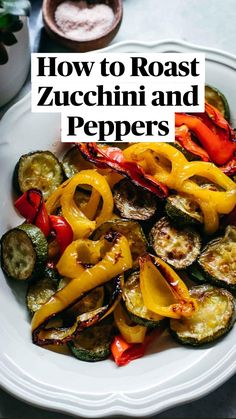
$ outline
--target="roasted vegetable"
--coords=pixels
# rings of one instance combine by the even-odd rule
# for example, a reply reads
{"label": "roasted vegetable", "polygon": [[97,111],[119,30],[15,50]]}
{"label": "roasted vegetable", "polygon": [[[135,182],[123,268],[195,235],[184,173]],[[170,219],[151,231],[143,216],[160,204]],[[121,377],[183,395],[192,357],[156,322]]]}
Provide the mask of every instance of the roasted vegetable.
{"label": "roasted vegetable", "polygon": [[124,218],[136,220],[141,221],[145,221],[151,218],[155,213],[157,209],[157,201],[155,197],[152,193],[134,185],[128,179],[123,179],[114,186],[113,190],[113,194],[114,202],[115,206],[118,211],[119,215]]}
{"label": "roasted vegetable", "polygon": [[39,189],[43,194],[44,199],[47,199],[57,188],[63,181],[63,173],[61,165],[56,157],[49,151],[37,151],[28,154],[22,155],[15,168],[14,175],[14,184],[17,190],[23,193],[30,189],[35,188]]}
{"label": "roasted vegetable", "polygon": [[122,219],[113,219],[115,220],[108,221],[96,229],[92,236],[92,240],[97,240],[103,237],[112,232],[117,232],[124,235],[127,239],[129,243],[132,256],[133,262],[137,267],[138,261],[138,257],[142,255],[146,252],[147,242],[144,234],[141,227],[138,222]]}
{"label": "roasted vegetable", "polygon": [[187,286],[171,267],[161,259],[149,254],[140,257],[140,286],[144,304],[148,309],[157,314],[166,317],[174,318],[189,317],[193,315],[198,309],[196,300],[190,296]]}
{"label": "roasted vegetable", "polygon": [[[33,336],[33,342],[41,346],[50,344],[59,345],[69,342],[75,339],[86,329],[95,325],[112,313],[118,302],[119,302],[122,290],[123,276],[115,277],[111,282],[111,288],[108,296],[105,300],[102,306],[77,315],[76,310],[79,308],[74,304],[75,310],[71,309],[62,311],[59,317],[63,318],[63,327],[51,325],[51,320],[47,321],[47,327],[41,327],[34,331]],[[100,305],[100,301],[96,300],[93,300],[94,306]],[[50,303],[54,296],[52,296],[48,303]],[[83,303],[81,307],[82,308],[86,307]],[[85,298],[86,294],[81,298]],[[65,291],[63,289],[59,292]],[[80,298],[77,303],[82,299]],[[46,302],[43,307],[47,304]],[[68,286],[64,288],[68,288]]]}
{"label": "roasted vegetable", "polygon": [[105,319],[96,325],[86,329],[80,334],[71,342],[67,343],[70,349],[74,356],[80,360],[90,362],[94,362],[103,360],[107,358],[110,354],[110,346],[113,339],[114,333],[114,329],[112,321],[107,319]]}
{"label": "roasted vegetable", "polygon": [[207,279],[217,285],[228,288],[232,290],[236,291],[236,226],[228,226],[225,231],[225,235],[209,242],[203,250],[198,258],[198,263]]}
{"label": "roasted vegetable", "polygon": [[214,87],[207,85],[205,87],[205,100],[211,105],[218,109],[222,114],[227,121],[231,120],[230,119],[230,112],[229,105],[225,96],[219,90]]}
{"label": "roasted vegetable", "polygon": [[165,198],[168,194],[168,190],[166,186],[160,182],[150,175],[146,175],[141,166],[139,166],[136,162],[127,160],[123,152],[119,149],[115,147],[101,147],[94,143],[79,143],[78,146],[81,152],[86,159],[100,168],[110,168],[114,171],[126,177],[136,185],[151,192],[160,198]]}
{"label": "roasted vegetable", "polygon": [[54,295],[57,290],[57,285],[55,281],[47,277],[43,278],[42,278],[35,282],[29,285],[26,298],[27,306],[32,315],[33,314],[41,308],[43,304],[44,304],[49,300],[52,295]]}
{"label": "roasted vegetable", "polygon": [[88,312],[96,310],[101,307],[104,303],[105,295],[104,286],[95,288],[86,295],[79,301],[71,307],[66,310],[64,314],[64,318],[66,322],[66,324],[70,323],[71,321],[75,321],[76,317]]}
{"label": "roasted vegetable", "polygon": [[64,156],[62,161],[62,165],[66,178],[70,178],[82,170],[90,169],[93,168],[92,164],[85,160],[82,155],[77,146],[74,146],[68,150]]}
{"label": "roasted vegetable", "polygon": [[124,284],[122,296],[128,313],[131,319],[138,324],[148,327],[154,327],[158,326],[163,323],[164,317],[157,314],[147,309],[147,308],[144,304],[140,286],[139,272],[137,271],[132,273]]}
{"label": "roasted vegetable", "polygon": [[[205,150],[211,161],[220,166],[228,162],[233,156],[235,154],[236,146],[233,140],[235,136],[231,127],[218,110],[206,102],[205,105],[205,112],[200,114],[192,115],[175,113],[175,126],[180,127],[183,125],[187,126],[189,130],[194,133],[201,145],[203,150]],[[192,143],[192,147],[194,148],[194,143]],[[189,145],[189,138],[187,138]]]}
{"label": "roasted vegetable", "polygon": [[[106,178],[95,170],[84,170],[75,175],[70,179],[64,182],[49,198],[46,203],[46,208],[49,214],[53,214],[58,207],[61,207],[62,215],[70,225],[73,231],[74,239],[83,238],[90,236],[97,226],[110,219],[111,219],[113,211],[113,198],[111,190]],[[87,205],[82,207],[78,207],[75,201],[75,191],[82,185],[88,185],[93,189]],[[102,200],[101,208],[98,207],[101,200]],[[97,212],[99,208],[99,215]]]}
{"label": "roasted vegetable", "polygon": [[[67,286],[59,291],[45,304],[35,314],[32,321],[33,338],[35,343],[40,344],[45,344],[52,343],[52,339],[51,335],[48,337],[46,330],[42,330],[49,320],[65,310],[72,305],[78,302],[86,293],[99,286],[102,285],[118,275],[124,272],[132,267],[132,260],[128,242],[126,238],[117,233],[109,238],[112,247],[97,264],[84,270],[79,276],[71,280]],[[82,320],[78,318],[69,330],[58,331],[58,338],[56,339],[54,334],[53,340],[55,340],[59,343],[69,340],[80,330]],[[100,317],[108,311],[110,305],[106,305],[96,314],[95,318]],[[119,292],[119,287],[117,284],[117,288]]]}
{"label": "roasted vegetable", "polygon": [[8,277],[18,280],[26,280],[38,277],[43,273],[46,264],[48,252],[48,246],[45,237],[39,228],[30,224],[23,224],[10,230],[4,234],[1,240],[1,260],[2,268]]}
{"label": "roasted vegetable", "polygon": [[180,225],[178,226],[185,225],[199,225],[203,224],[203,215],[199,206],[198,203],[191,198],[187,196],[181,195],[172,195],[167,198],[165,209],[167,214],[175,224]]}
{"label": "roasted vegetable", "polygon": [[224,335],[231,329],[235,321],[235,304],[233,296],[226,290],[213,287],[209,285],[194,286],[190,291],[190,295],[198,301],[198,311],[189,318],[182,318],[178,320],[174,319],[170,319],[170,329],[172,334],[180,343],[188,345],[196,346],[212,342]]}
{"label": "roasted vegetable", "polygon": [[153,248],[156,254],[169,264],[177,269],[182,269],[187,267],[191,265],[197,258],[200,252],[201,246],[201,242],[199,234],[190,228],[178,229],[172,225],[169,221],[167,217],[163,217],[155,224],[151,230],[150,235],[150,241]]}
{"label": "roasted vegetable", "polygon": [[143,343],[146,335],[147,327],[144,326],[139,324],[134,323],[130,318],[125,310],[119,302],[114,311],[114,317],[115,323],[120,333],[127,343]]}

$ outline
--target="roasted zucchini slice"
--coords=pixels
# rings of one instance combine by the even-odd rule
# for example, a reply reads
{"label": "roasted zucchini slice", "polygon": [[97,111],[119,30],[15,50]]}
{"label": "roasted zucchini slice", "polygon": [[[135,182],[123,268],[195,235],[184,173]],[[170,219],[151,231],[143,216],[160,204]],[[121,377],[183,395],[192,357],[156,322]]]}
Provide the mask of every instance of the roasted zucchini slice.
{"label": "roasted zucchini slice", "polygon": [[69,178],[73,176],[80,171],[93,168],[93,165],[84,159],[78,147],[75,144],[75,146],[69,149],[64,156],[62,162],[62,166],[66,177]]}
{"label": "roasted zucchini slice", "polygon": [[144,234],[142,229],[138,222],[122,219],[113,219],[115,220],[108,221],[104,223],[96,229],[92,236],[92,240],[98,240],[108,234],[112,232],[117,232],[123,234],[127,238],[130,245],[132,257],[135,265],[138,265],[138,257],[142,255],[146,252],[147,246],[147,241]]}
{"label": "roasted zucchini slice", "polygon": [[197,258],[200,252],[201,246],[201,242],[199,234],[195,231],[189,228],[185,228],[179,229],[172,225],[167,217],[163,217],[152,227],[150,234],[150,242],[156,254],[166,262],[172,266],[177,269],[183,269],[191,265]]}
{"label": "roasted zucchini slice", "polygon": [[136,323],[148,327],[154,327],[158,326],[163,323],[164,318],[149,310],[148,310],[144,304],[140,287],[139,274],[138,270],[131,274],[125,283],[123,288],[122,297],[124,301],[125,306],[129,316]]}
{"label": "roasted zucchini slice", "polygon": [[170,319],[170,329],[173,336],[181,343],[187,345],[197,346],[212,342],[226,334],[232,327],[235,321],[235,302],[233,297],[227,290],[218,288],[208,285],[195,286],[189,291],[191,296],[197,300],[198,304],[198,310],[192,317],[179,319]]}
{"label": "roasted zucchini slice", "polygon": [[221,112],[225,119],[229,121],[230,119],[230,112],[229,105],[225,96],[219,90],[214,87],[207,85],[205,87],[205,99],[208,103],[216,108]]}
{"label": "roasted zucchini slice", "polygon": [[115,207],[121,217],[128,219],[136,220],[141,221],[145,221],[153,217],[157,209],[157,201],[154,195],[147,191],[141,188],[136,186],[126,179],[123,179],[114,186],[113,191],[113,195]]}
{"label": "roasted zucchini slice", "polygon": [[26,298],[27,306],[32,315],[33,314],[41,308],[43,304],[44,304],[49,300],[52,295],[54,295],[57,290],[57,286],[55,281],[47,277],[45,277],[31,284],[30,285],[28,289]]}
{"label": "roasted zucchini slice", "polygon": [[10,230],[4,234],[1,240],[1,262],[2,268],[8,277],[18,280],[26,280],[38,277],[44,272],[48,253],[48,247],[46,239],[44,235],[38,227],[30,224],[23,224]]}
{"label": "roasted zucchini slice", "polygon": [[90,362],[95,362],[103,360],[107,358],[110,354],[110,347],[112,340],[114,336],[114,327],[112,321],[109,319],[105,319],[96,325],[88,328],[83,331],[78,337],[68,344],[69,347],[74,356],[80,360]]}
{"label": "roasted zucchini slice", "polygon": [[15,168],[14,175],[14,184],[16,188],[17,192],[23,193],[32,188],[36,188],[42,191],[44,199],[47,199],[52,193],[63,181],[63,171],[60,163],[53,153],[49,151],[37,151],[28,154],[22,155]]}
{"label": "roasted zucchini slice", "polygon": [[66,323],[70,322],[75,320],[76,317],[81,315],[82,314],[86,313],[91,312],[101,307],[102,307],[104,300],[105,295],[104,288],[103,286],[96,288],[92,290],[78,302],[68,309],[64,314],[64,316]]}
{"label": "roasted zucchini slice", "polygon": [[203,216],[199,204],[191,198],[187,196],[181,195],[172,195],[167,198],[165,209],[167,214],[175,224],[180,225],[199,225],[203,224]]}
{"label": "roasted zucchini slice", "polygon": [[232,290],[236,291],[236,226],[228,226],[225,231],[224,236],[213,240],[209,242],[203,250],[198,258],[198,263],[207,279],[213,283],[220,286],[228,288]]}

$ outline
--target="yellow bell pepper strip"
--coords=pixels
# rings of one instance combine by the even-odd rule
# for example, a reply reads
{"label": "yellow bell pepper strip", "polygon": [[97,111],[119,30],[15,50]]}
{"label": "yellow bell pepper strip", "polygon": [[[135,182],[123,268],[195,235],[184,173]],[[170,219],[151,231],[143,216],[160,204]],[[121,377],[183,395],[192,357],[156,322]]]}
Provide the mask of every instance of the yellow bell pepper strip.
{"label": "yellow bell pepper strip", "polygon": [[170,163],[171,169],[170,171],[166,170],[161,172],[157,161],[157,167],[156,172],[153,177],[163,183],[171,189],[175,189],[176,183],[176,177],[183,167],[188,162],[184,155],[178,150],[169,144],[165,143],[139,143],[132,145],[123,151],[126,159],[134,161],[139,161],[139,155],[144,152],[148,150],[155,152],[157,157],[161,156],[165,158]]}
{"label": "yellow bell pepper strip", "polygon": [[[124,150],[126,157],[142,164],[142,161],[146,159],[145,153],[151,149],[156,155],[168,159],[171,165],[171,170],[160,169],[160,162],[156,162],[156,174],[154,161],[151,166],[147,160],[146,165],[151,168],[153,176],[168,186],[169,188],[185,194],[197,201],[204,215],[204,219],[205,231],[210,234],[215,232],[218,228],[219,224],[219,214],[227,214],[232,210],[236,203],[236,190],[235,183],[218,168],[214,164],[205,162],[188,162],[181,152],[177,150],[172,146],[168,144],[144,143],[139,143],[131,146]],[[224,190],[222,191],[211,191],[202,188],[192,180],[192,176],[201,176],[218,185]]]}
{"label": "yellow bell pepper strip", "polygon": [[84,215],[91,220],[92,220],[95,218],[96,214],[99,204],[101,196],[98,191],[94,188],[92,188],[92,190],[88,203],[84,206],[82,212],[83,210]]}
{"label": "yellow bell pepper strip", "polygon": [[125,312],[120,303],[116,306],[116,307],[114,311],[114,319],[117,327],[122,336],[128,344],[129,343],[141,343],[144,341],[147,329],[147,327],[141,325],[133,324],[132,323]]}
{"label": "yellow bell pepper strip", "polygon": [[49,299],[49,301],[42,306],[34,315],[32,322],[32,331],[38,328],[52,317],[61,312],[74,303],[85,293],[107,282],[118,275],[132,267],[132,258],[127,238],[119,234],[114,234],[113,239],[110,240],[113,244],[111,250],[106,253],[102,260],[90,268],[85,269],[78,277],[70,281],[68,285],[59,291]]}
{"label": "yellow bell pepper strip", "polygon": [[[113,311],[120,299],[122,291],[122,287],[123,275],[120,275],[113,280],[112,287],[110,294],[109,301],[103,306],[78,315],[73,322],[72,326],[65,327],[51,326],[51,321],[47,324],[47,328],[43,328],[44,324],[33,332],[33,342],[36,344],[41,346],[54,344],[55,345],[61,345],[66,343],[74,338],[82,331],[86,328],[91,326],[103,319]],[[73,305],[70,309],[70,311],[73,310]]]}
{"label": "yellow bell pepper strip", "polygon": [[61,184],[50,196],[46,202],[46,209],[48,214],[53,214],[60,206],[60,199],[64,190],[64,189],[70,182],[72,178],[70,178]]}
{"label": "yellow bell pepper strip", "polygon": [[85,270],[84,265],[93,265],[99,262],[102,258],[102,252],[104,254],[108,247],[108,242],[104,238],[98,241],[94,241],[87,239],[79,239],[72,242],[66,249],[57,263],[56,267],[60,275],[70,278],[75,278],[79,276]]}
{"label": "yellow bell pepper strip", "polygon": [[[71,226],[74,233],[74,239],[88,237],[96,227],[111,218],[113,210],[113,199],[111,190],[105,178],[95,170],[84,170],[74,176],[71,180],[65,187],[61,196],[61,204],[63,216],[64,216]],[[77,206],[74,200],[75,189],[80,185],[90,185],[101,195],[103,202],[100,213],[94,221],[89,220],[81,210]],[[95,197],[97,204],[97,194]]]}
{"label": "yellow bell pepper strip", "polygon": [[197,309],[197,304],[195,300],[190,297],[188,290],[185,284],[170,266],[159,258],[149,254],[146,255],[140,258],[140,286],[145,306],[150,310],[162,316],[173,318],[189,317],[195,313]]}

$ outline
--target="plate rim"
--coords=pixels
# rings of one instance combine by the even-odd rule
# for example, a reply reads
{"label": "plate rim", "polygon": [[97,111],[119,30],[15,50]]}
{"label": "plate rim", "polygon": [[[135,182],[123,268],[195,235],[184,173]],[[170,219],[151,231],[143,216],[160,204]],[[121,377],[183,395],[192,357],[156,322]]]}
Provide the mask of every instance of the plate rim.
{"label": "plate rim", "polygon": [[[61,395],[59,391],[36,381],[36,379],[34,385],[34,393],[27,383],[27,374],[25,377],[22,371],[8,361],[6,356],[0,353],[0,386],[15,397],[31,405],[44,409],[77,416],[78,415],[89,418],[102,417],[106,417],[110,415],[124,415],[136,417],[148,416],[159,413],[165,410],[187,402],[195,400],[206,395],[217,388],[233,375],[236,371],[236,344],[227,355],[222,362],[218,362],[207,376],[201,375],[198,380],[188,380],[186,389],[186,383],[168,388],[168,397],[164,397],[167,390],[159,392],[158,397],[154,386],[148,390],[152,393],[142,398],[138,395],[141,391],[130,393],[116,393],[103,395],[98,399],[94,400],[83,394],[75,395],[63,393],[63,401],[60,402]],[[155,52],[164,52],[170,50],[177,52],[201,52],[206,53],[208,59],[215,60],[219,63],[230,66],[236,69],[236,55],[217,49],[203,46],[183,41],[170,39],[151,42],[143,42],[130,40],[116,43],[100,51],[101,52],[112,52],[120,49],[130,48],[134,47],[142,52],[144,48],[147,50],[155,50]],[[0,122],[0,130],[7,124],[10,117],[20,108],[21,113],[30,109],[30,100],[31,92],[28,92],[25,96],[10,108],[3,116]],[[54,399],[56,394],[59,394],[58,400]],[[47,400],[45,397],[45,391],[47,394]],[[19,377],[21,383],[19,386]],[[128,397],[130,395],[137,397]]]}

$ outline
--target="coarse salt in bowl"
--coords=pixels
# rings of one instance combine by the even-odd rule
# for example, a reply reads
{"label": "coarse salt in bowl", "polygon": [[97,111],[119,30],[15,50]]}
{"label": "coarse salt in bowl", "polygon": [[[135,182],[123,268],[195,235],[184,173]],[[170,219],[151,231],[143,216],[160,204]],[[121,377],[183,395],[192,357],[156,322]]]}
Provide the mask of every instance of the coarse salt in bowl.
{"label": "coarse salt in bowl", "polygon": [[102,48],[108,45],[118,32],[122,18],[122,0],[105,0],[101,1],[71,0],[44,0],[43,5],[43,16],[45,27],[50,36],[58,41],[65,46],[75,51],[84,52]]}

